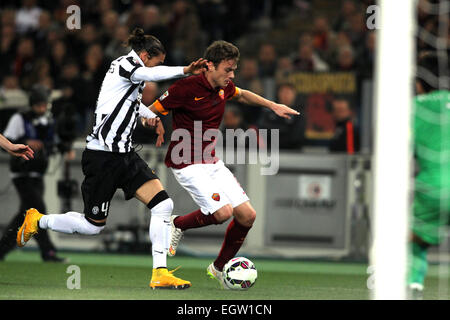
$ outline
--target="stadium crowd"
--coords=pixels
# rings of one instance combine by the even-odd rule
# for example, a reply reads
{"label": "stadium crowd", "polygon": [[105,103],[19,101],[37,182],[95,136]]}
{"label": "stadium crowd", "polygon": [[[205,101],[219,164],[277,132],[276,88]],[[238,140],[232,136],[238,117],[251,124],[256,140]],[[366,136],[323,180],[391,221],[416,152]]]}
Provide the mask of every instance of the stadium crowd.
{"label": "stadium crowd", "polygon": [[[89,130],[96,99],[105,73],[111,61],[129,51],[123,44],[134,27],[142,27],[147,34],[152,34],[161,40],[167,50],[166,65],[183,65],[201,56],[211,40],[222,39],[235,43],[241,50],[241,58],[235,84],[271,99],[285,100],[287,105],[298,106],[296,92],[286,82],[287,77],[294,72],[349,71],[356,73],[358,82],[373,77],[375,41],[375,31],[367,28],[366,23],[367,17],[366,8],[375,2],[370,0],[358,1],[349,0],[335,1],[305,0],[259,1],[191,0],[153,1],[131,0],[75,0],[43,1],[33,0],[11,1],[1,1],[0,85],[0,109],[2,113],[0,130],[4,129],[8,117],[19,108],[27,106],[27,92],[36,84],[43,85],[53,92],[52,96],[56,106],[68,106],[76,112],[78,137],[83,138]],[[231,128],[267,127],[271,121],[265,113],[251,108],[236,107],[230,104],[223,126]],[[294,127],[296,136],[280,135],[280,139],[291,139],[280,143],[283,148],[299,149],[304,142],[305,114],[300,121],[280,121],[277,125],[281,130],[290,131]],[[68,15],[65,8],[74,4],[81,8],[81,29],[70,30],[66,25]],[[143,102],[149,104],[164,91],[168,84],[147,84],[143,96]],[[432,34],[435,25],[435,19],[419,9],[419,23]],[[148,142],[147,135],[141,127],[136,134],[139,142]],[[353,119],[358,113],[359,105],[350,105],[350,114]],[[418,42],[419,49],[426,49],[427,44]]]}

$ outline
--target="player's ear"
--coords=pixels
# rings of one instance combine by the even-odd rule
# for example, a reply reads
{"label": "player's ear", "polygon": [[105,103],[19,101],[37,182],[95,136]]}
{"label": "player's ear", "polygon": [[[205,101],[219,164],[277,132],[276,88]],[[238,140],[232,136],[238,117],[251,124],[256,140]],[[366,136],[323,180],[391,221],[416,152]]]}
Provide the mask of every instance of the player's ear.
{"label": "player's ear", "polygon": [[207,61],[206,66],[207,71],[213,71],[214,69],[214,63],[210,61]]}
{"label": "player's ear", "polygon": [[144,50],[142,50],[138,55],[139,57],[145,65],[147,58],[147,52]]}

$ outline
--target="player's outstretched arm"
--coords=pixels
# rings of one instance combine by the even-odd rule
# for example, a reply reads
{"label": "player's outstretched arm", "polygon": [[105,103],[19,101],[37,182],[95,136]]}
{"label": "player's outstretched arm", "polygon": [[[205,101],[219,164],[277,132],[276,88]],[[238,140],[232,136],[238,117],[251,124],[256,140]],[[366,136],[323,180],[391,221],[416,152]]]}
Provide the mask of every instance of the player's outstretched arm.
{"label": "player's outstretched arm", "polygon": [[0,146],[4,149],[10,154],[14,156],[24,158],[22,159],[28,160],[34,158],[34,153],[32,149],[29,146],[21,144],[14,144],[10,142],[7,138],[0,134]]}
{"label": "player's outstretched arm", "polygon": [[141,81],[151,81],[155,82],[168,80],[177,78],[185,76],[191,74],[198,74],[206,70],[206,60],[201,58],[184,67],[178,66],[179,67],[167,66],[143,67],[137,68],[132,74],[130,79],[135,83]]}
{"label": "player's outstretched arm", "polygon": [[239,89],[239,93],[235,96],[236,100],[242,103],[264,107],[269,108],[279,116],[284,118],[289,119],[294,115],[299,115],[299,112],[283,104],[279,104],[264,98],[248,90]]}

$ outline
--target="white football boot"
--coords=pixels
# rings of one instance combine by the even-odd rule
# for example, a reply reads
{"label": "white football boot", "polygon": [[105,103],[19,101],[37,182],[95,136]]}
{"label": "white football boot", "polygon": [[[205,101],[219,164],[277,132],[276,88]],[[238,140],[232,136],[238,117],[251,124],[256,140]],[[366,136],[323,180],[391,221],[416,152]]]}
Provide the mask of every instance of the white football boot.
{"label": "white football boot", "polygon": [[228,289],[230,288],[225,284],[223,277],[223,272],[216,269],[213,262],[208,266],[207,271],[207,275],[212,279],[216,279],[219,283],[222,289]]}
{"label": "white football boot", "polygon": [[172,257],[176,255],[176,251],[180,241],[183,236],[183,231],[175,226],[174,223],[174,219],[179,216],[175,215],[171,215],[171,234],[170,245],[168,251],[168,255]]}

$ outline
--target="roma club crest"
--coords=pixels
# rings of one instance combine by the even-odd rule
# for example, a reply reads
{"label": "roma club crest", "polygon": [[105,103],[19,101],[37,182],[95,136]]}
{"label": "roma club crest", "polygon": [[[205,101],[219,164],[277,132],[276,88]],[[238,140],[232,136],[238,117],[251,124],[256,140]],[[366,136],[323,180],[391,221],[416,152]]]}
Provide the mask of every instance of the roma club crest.
{"label": "roma club crest", "polygon": [[212,198],[212,199],[216,201],[220,201],[220,197],[219,193],[213,193]]}

